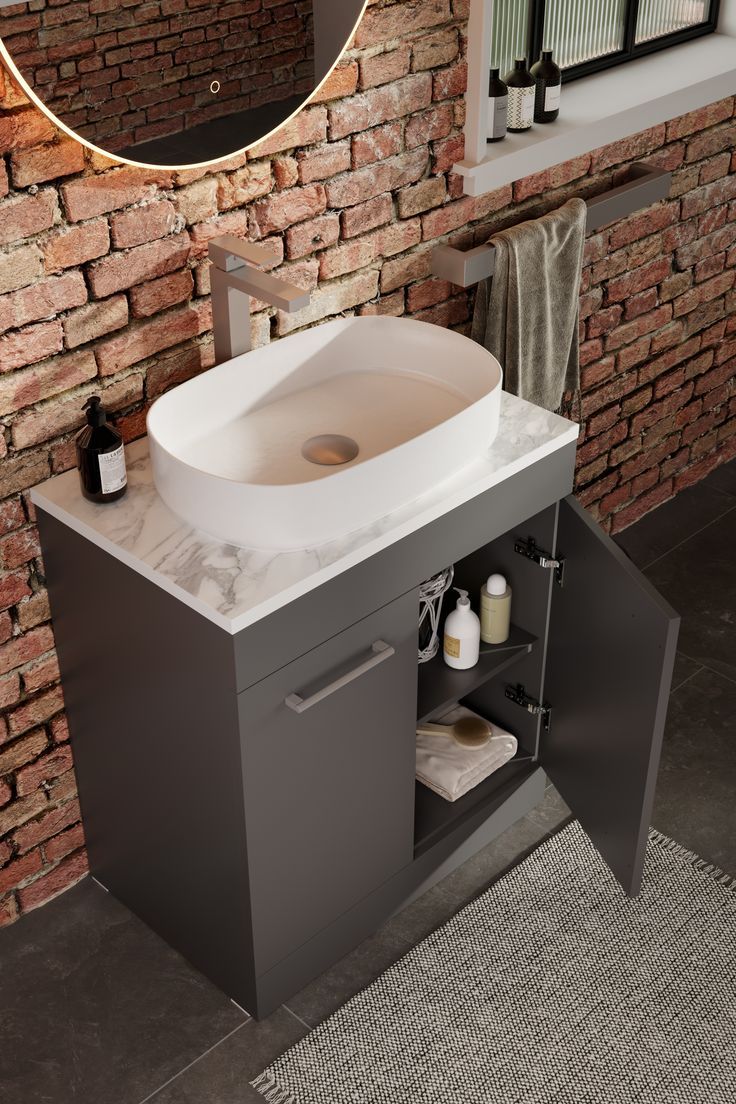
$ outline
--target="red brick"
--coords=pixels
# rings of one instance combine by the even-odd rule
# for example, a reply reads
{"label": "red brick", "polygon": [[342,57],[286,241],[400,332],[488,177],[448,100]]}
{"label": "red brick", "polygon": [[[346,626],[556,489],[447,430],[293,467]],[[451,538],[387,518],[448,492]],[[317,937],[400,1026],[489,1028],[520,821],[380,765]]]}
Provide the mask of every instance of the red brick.
{"label": "red brick", "polygon": [[677,202],[659,204],[642,212],[634,215],[615,224],[610,233],[610,249],[615,250],[672,226],[679,221],[679,206]]}
{"label": "red brick", "polygon": [[351,144],[349,139],[298,153],[297,158],[300,181],[305,184],[323,180],[349,169],[351,165]]}
{"label": "red brick", "polygon": [[665,136],[665,128],[663,124],[597,149],[591,154],[591,172],[596,173],[610,167],[639,157],[661,146]]}
{"label": "red brick", "polygon": [[626,299],[642,290],[655,287],[664,280],[671,273],[671,261],[669,257],[662,257],[641,266],[626,274],[610,281],[607,287],[608,302],[618,302]]}
{"label": "red brick", "polygon": [[396,39],[404,39],[406,35],[449,22],[451,15],[450,0],[405,0],[405,2],[387,7],[369,7],[363,16],[354,38],[354,45],[359,48],[381,44]]}
{"label": "red brick", "polygon": [[731,117],[733,113],[733,101],[732,96],[679,117],[667,123],[667,140],[671,141],[703,130]]}
{"label": "red brick", "polygon": [[[84,420],[82,405],[91,392],[101,393],[105,407],[113,413],[121,407],[133,404],[142,398],[143,384],[141,375],[130,374],[104,388],[98,382],[67,394],[57,396],[38,407],[18,415],[12,423],[11,438],[16,449],[21,449],[50,440],[59,435],[80,427]],[[73,445],[69,451],[69,467],[73,461]]]}
{"label": "red brick", "polygon": [[67,743],[56,747],[52,750],[35,761],[19,770],[16,776],[17,793],[21,796],[29,794],[40,788],[44,782],[51,781],[72,768],[72,760],[71,749]]}
{"label": "red brick", "polygon": [[84,832],[82,824],[77,824],[55,836],[42,846],[47,862],[54,862],[60,859],[84,846]]}
{"label": "red brick", "polygon": [[128,304],[125,296],[120,294],[101,301],[85,305],[67,314],[63,322],[64,335],[68,347],[73,348],[125,326],[128,321]]}
{"label": "red brick", "polygon": [[[6,253],[0,254],[0,295],[30,285],[43,274],[42,253],[37,244],[30,244],[18,247]],[[0,370],[6,370],[4,362],[0,361]]]}
{"label": "red brick", "polygon": [[335,213],[329,213],[303,222],[287,229],[286,234],[286,254],[289,259],[294,259],[302,257],[335,244],[339,240],[340,228],[339,216]]}
{"label": "red brick", "polygon": [[349,238],[389,222],[393,213],[392,196],[388,193],[384,193],[365,202],[343,211],[341,217],[343,238]]}
{"label": "red brick", "polygon": [[183,266],[189,257],[190,239],[186,231],[169,237],[138,246],[124,253],[114,253],[92,264],[89,269],[88,276],[93,295],[98,299],[134,285],[171,272]]}
{"label": "red brick", "polygon": [[423,148],[384,160],[372,165],[332,179],[326,185],[328,206],[333,207],[351,207],[365,202],[385,192],[402,187],[415,182],[424,175],[427,165],[427,152]]}
{"label": "red brick", "polygon": [[0,575],[0,610],[9,608],[22,598],[31,593],[26,571],[11,571]]}
{"label": "red brick", "polygon": [[27,666],[21,671],[24,694],[31,694],[60,680],[60,674],[58,660],[56,654],[52,652]]}
{"label": "red brick", "polygon": [[64,859],[47,873],[42,875],[25,888],[21,888],[18,892],[18,897],[22,911],[27,912],[47,902],[75,884],[88,873],[88,862],[84,851],[79,851]]}
{"label": "red brick", "polygon": [[41,851],[37,849],[12,862],[0,870],[0,894],[4,894],[9,890],[13,890],[22,885],[40,870],[42,865]]}
{"label": "red brick", "polygon": [[43,252],[44,266],[47,273],[59,272],[68,267],[77,266],[106,254],[109,250],[110,242],[108,227],[106,220],[97,220],[54,233],[43,243]]}
{"label": "red brick", "polygon": [[188,225],[205,220],[217,214],[217,198],[218,188],[217,181],[210,176],[175,191],[174,203],[179,216]]}
{"label": "red brick", "polygon": [[0,299],[0,333],[12,328],[53,315],[62,310],[66,310],[87,302],[87,290],[83,276],[78,272],[70,272],[58,277],[50,277],[40,281],[30,287],[21,289],[5,296]]}
{"label": "red brick", "polygon": [[131,288],[129,293],[132,317],[147,317],[191,298],[194,284],[190,269],[183,269],[174,273]]}
{"label": "red brick", "polygon": [[0,363],[3,371],[8,371],[34,363],[61,350],[63,342],[62,326],[59,320],[33,325],[0,337]]}
{"label": "red brick", "polygon": [[62,392],[93,378],[98,373],[93,353],[90,350],[64,354],[0,377],[0,414],[10,413]]}
{"label": "red brick", "polygon": [[351,140],[351,163],[355,170],[400,153],[403,147],[403,127],[401,122],[392,122],[362,132],[353,136]]}
{"label": "red brick", "polygon": [[363,91],[385,83],[397,81],[409,73],[411,51],[408,45],[401,45],[396,49],[365,57],[359,60],[360,86]]}
{"label": "red brick", "polygon": [[94,349],[100,374],[106,376],[136,363],[199,334],[210,328],[207,304],[193,303],[149,320],[130,326],[120,334],[99,343]]}
{"label": "red brick", "polygon": [[27,527],[13,532],[0,539],[0,565],[6,568],[13,568],[18,567],[40,554],[37,530],[33,527]]}
{"label": "red brick", "polygon": [[459,49],[457,28],[451,27],[440,30],[433,34],[426,34],[412,42],[412,68],[416,71],[434,69],[450,63],[457,57]]}
{"label": "red brick", "polygon": [[271,189],[271,170],[269,161],[249,165],[230,174],[218,176],[217,181],[217,199],[219,209],[223,211],[246,204],[259,197],[268,194]]}
{"label": "red brick", "polygon": [[92,218],[152,198],[158,187],[171,187],[173,173],[160,170],[126,167],[121,168],[67,182],[60,189],[65,209],[70,220],[75,222]]}
{"label": "red brick", "polygon": [[84,148],[78,141],[60,136],[55,143],[27,149],[15,149],[11,154],[10,162],[13,187],[20,188],[83,171],[85,166],[84,157]]}
{"label": "red brick", "polygon": [[53,225],[57,211],[56,194],[50,189],[44,189],[36,194],[5,199],[0,204],[0,245],[4,245],[27,238],[49,228]]}
{"label": "red brick", "polygon": [[316,144],[325,140],[327,136],[327,109],[321,106],[306,109],[301,111],[272,135],[263,141],[253,146],[248,152],[249,159],[266,157],[276,153],[280,153],[293,148]]}
{"label": "red brick", "polygon": [[53,139],[56,133],[54,126],[48,118],[35,108],[14,112],[6,111],[0,112],[0,156],[5,153],[33,147]]}
{"label": "red brick", "polygon": [[287,191],[256,201],[253,208],[253,222],[257,237],[284,230],[290,226],[318,215],[325,211],[327,205],[324,185],[318,183]]}
{"label": "red brick", "polygon": [[350,60],[335,67],[312,97],[311,102],[316,103],[327,102],[341,97],[350,95],[356,91],[358,80],[358,66],[357,62]]}
{"label": "red brick", "polygon": [[407,218],[440,206],[446,198],[446,189],[444,177],[433,177],[399,191],[397,196],[398,210],[400,218]]}
{"label": "red brick", "polygon": [[422,216],[422,230],[424,240],[435,238],[448,233],[473,221],[480,220],[508,205],[511,200],[511,185],[479,197],[465,197],[449,203]]}
{"label": "red brick", "polygon": [[[173,231],[177,224],[177,210],[170,201],[163,199],[113,215],[110,221],[113,242],[116,248],[131,248],[164,237]],[[216,188],[216,182],[211,180],[212,187]]]}

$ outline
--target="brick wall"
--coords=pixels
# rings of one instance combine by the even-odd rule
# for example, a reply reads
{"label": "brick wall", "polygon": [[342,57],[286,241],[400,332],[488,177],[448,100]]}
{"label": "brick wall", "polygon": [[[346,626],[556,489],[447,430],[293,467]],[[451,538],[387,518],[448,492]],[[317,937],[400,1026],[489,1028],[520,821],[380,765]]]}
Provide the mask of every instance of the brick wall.
{"label": "brick wall", "polygon": [[450,165],[462,154],[465,0],[379,0],[370,7],[350,50],[317,101],[268,143],[209,172],[157,172],[110,166],[60,134],[6,82],[0,98],[0,365],[0,708],[0,924],[37,905],[80,877],[87,869],[39,548],[26,488],[73,463],[73,435],[81,423],[84,396],[100,391],[129,440],[143,433],[146,407],[159,393],[212,364],[206,242],[223,231],[268,240],[281,252],[280,272],[313,291],[311,306],[296,316],[259,308],[253,317],[257,344],[340,312],[403,314],[463,330],[469,323],[473,295],[430,276],[430,248],[441,239],[468,245],[496,228],[557,205],[565,196],[604,190],[637,157],[674,170],[671,199],[600,232],[588,241],[581,294],[584,421],[577,479],[580,498],[609,530],[619,530],[736,454],[736,173],[734,100],[723,101],[480,198],[465,198]]}
{"label": "brick wall", "polygon": [[[2,37],[22,76],[54,114],[71,129],[108,151],[119,151],[130,145],[166,136],[209,120],[309,92],[315,87],[312,0],[234,0],[218,7],[214,17],[208,0],[69,0],[31,0],[2,10]],[[221,85],[216,95],[209,88],[215,77]]]}

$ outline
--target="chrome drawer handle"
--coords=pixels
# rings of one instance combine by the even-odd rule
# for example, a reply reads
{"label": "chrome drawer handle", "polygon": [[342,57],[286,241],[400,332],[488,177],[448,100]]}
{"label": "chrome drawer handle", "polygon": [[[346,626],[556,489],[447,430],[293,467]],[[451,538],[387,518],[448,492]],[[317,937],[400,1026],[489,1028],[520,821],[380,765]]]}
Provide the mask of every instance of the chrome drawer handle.
{"label": "chrome drawer handle", "polygon": [[285,698],[285,704],[296,713],[300,714],[336,692],[395,654],[394,647],[381,640],[377,640],[371,645],[372,656],[355,668],[305,699],[294,692]]}

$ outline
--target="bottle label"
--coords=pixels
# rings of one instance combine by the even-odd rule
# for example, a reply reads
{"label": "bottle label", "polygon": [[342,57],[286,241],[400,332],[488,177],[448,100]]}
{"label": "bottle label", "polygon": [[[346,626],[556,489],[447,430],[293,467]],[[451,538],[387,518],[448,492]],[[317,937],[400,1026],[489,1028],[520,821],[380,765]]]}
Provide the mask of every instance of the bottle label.
{"label": "bottle label", "polygon": [[454,658],[460,658],[460,640],[445,634],[444,639],[444,653]]}
{"label": "bottle label", "polygon": [[553,86],[547,86],[545,92],[544,107],[544,111],[547,112],[558,110],[560,106],[561,94],[561,83]]}
{"label": "bottle label", "polygon": [[518,88],[510,87],[508,98],[508,125],[511,129],[518,130],[527,129],[532,125],[534,113],[535,93],[535,88]]}
{"label": "bottle label", "polygon": [[103,494],[113,493],[124,487],[127,481],[124,451],[122,443],[118,448],[110,452],[98,455],[98,459],[100,474],[101,490]]}
{"label": "bottle label", "polygon": [[507,124],[508,102],[508,95],[496,97],[489,97],[489,132],[488,137],[492,139],[502,138],[506,134]]}

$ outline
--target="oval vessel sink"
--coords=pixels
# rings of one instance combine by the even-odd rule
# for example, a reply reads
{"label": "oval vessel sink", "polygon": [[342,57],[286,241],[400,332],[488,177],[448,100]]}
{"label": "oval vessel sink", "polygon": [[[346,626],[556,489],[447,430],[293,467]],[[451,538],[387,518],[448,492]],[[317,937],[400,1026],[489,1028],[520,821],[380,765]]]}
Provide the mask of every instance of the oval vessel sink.
{"label": "oval vessel sink", "polygon": [[414,320],[383,317],[357,317],[327,323],[287,337],[215,367],[163,395],[152,405],[147,421],[154,478],[159,495],[178,516],[219,539],[247,547],[292,549],[316,546],[367,525],[414,500],[473,461],[488,448],[497,434],[502,374],[498,361],[479,345],[450,330]]}

